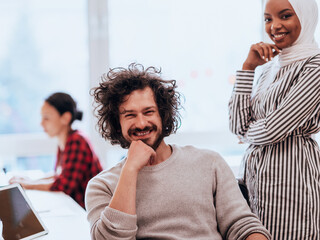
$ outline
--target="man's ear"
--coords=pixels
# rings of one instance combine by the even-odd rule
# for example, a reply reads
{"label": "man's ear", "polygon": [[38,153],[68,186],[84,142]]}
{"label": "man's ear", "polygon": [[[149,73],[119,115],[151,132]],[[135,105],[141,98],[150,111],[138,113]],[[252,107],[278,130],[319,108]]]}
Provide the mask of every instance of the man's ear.
{"label": "man's ear", "polygon": [[72,114],[70,112],[66,112],[62,114],[61,119],[63,124],[68,125],[70,124],[72,118]]}

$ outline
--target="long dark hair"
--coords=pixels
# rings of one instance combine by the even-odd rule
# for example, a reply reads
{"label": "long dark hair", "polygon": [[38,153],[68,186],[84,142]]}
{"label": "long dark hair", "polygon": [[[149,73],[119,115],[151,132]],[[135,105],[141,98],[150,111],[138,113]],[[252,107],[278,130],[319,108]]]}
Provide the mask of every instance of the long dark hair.
{"label": "long dark hair", "polygon": [[171,133],[175,133],[180,126],[181,122],[181,117],[178,110],[181,108],[180,93],[176,91],[176,81],[172,80],[166,81],[160,78],[161,71],[153,67],[144,68],[141,64],[131,63],[128,68],[116,68],[112,69],[101,77],[101,81],[98,87],[92,89],[92,94],[97,105],[95,107],[99,130],[103,138],[110,140],[112,144],[119,144],[124,148],[128,148],[129,144],[122,135],[119,117],[119,106],[124,102],[125,96],[136,90],[140,90],[150,86],[153,91],[161,119],[162,119],[163,137],[169,136]]}
{"label": "long dark hair", "polygon": [[44,100],[52,106],[55,107],[60,114],[61,115],[65,113],[66,112],[70,112],[72,116],[72,118],[70,122],[70,126],[74,121],[75,120],[82,120],[83,114],[83,112],[78,110],[76,102],[74,100],[69,94],[61,92],[58,92],[54,93]]}

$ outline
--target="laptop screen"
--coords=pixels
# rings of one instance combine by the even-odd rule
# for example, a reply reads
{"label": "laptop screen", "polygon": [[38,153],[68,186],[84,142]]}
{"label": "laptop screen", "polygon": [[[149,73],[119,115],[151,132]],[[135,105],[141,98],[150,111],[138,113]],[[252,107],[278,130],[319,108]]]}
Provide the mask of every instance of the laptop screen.
{"label": "laptop screen", "polygon": [[21,239],[25,240],[34,238],[49,233],[41,221],[38,215],[34,210],[29,200],[20,185],[16,184],[13,184],[8,186],[0,188],[0,218],[2,222],[3,228],[2,233],[4,240],[12,240]]}

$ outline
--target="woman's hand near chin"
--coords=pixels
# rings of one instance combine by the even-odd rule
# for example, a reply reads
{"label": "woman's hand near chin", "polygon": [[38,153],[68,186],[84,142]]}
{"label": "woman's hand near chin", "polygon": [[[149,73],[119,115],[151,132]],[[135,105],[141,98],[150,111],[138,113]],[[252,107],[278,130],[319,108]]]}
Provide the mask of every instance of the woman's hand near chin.
{"label": "woman's hand near chin", "polygon": [[242,70],[255,70],[256,67],[262,65],[271,60],[282,51],[276,45],[262,42],[258,42],[260,43],[253,44],[250,49],[247,58],[243,64]]}

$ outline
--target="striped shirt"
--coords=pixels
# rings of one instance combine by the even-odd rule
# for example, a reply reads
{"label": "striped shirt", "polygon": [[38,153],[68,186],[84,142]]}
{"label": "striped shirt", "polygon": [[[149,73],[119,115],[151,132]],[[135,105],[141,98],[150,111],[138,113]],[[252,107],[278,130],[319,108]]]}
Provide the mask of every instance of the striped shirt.
{"label": "striped shirt", "polygon": [[230,130],[244,141],[250,144],[244,156],[245,170],[244,179],[248,188],[250,205],[253,212],[257,214],[263,223],[273,236],[273,239],[281,239],[285,240],[292,239],[320,239],[320,152],[318,144],[313,140],[312,135],[320,131],[320,54],[310,58],[295,62],[280,69],[273,80],[269,84],[265,84],[271,71],[271,65],[267,64],[256,85],[254,96],[252,91],[254,71],[238,71],[233,93],[229,103]]}

